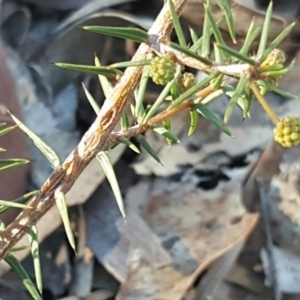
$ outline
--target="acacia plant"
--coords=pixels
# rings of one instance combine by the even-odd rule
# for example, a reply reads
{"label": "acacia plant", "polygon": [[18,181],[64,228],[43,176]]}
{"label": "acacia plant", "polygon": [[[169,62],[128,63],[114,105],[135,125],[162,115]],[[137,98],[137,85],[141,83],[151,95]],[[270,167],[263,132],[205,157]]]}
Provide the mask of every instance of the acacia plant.
{"label": "acacia plant", "polygon": [[[7,228],[2,227],[0,243],[0,259],[6,259],[19,273],[35,299],[39,299],[39,294],[11,253],[13,247],[26,233],[31,236],[33,253],[36,259],[36,274],[39,274],[36,222],[53,206],[58,204],[70,243],[74,248],[74,241],[69,223],[65,200],[65,196],[89,162],[96,157],[102,165],[116,197],[121,212],[125,219],[125,209],[109,157],[110,150],[122,142],[138,153],[139,149],[130,139],[135,138],[140,147],[144,148],[160,164],[160,159],[143,136],[144,131],[151,130],[165,137],[167,143],[176,143],[179,139],[172,134],[170,117],[186,109],[190,114],[190,127],[187,134],[191,135],[195,131],[199,116],[207,119],[227,135],[232,135],[226,126],[236,106],[241,107],[241,120],[248,117],[253,101],[258,101],[275,124],[274,139],[284,147],[290,147],[300,144],[300,119],[293,117],[287,117],[280,121],[264,97],[265,92],[272,91],[291,98],[292,95],[277,89],[277,81],[292,68],[292,64],[286,67],[284,53],[277,49],[293,28],[294,22],[285,29],[272,41],[268,43],[269,27],[272,15],[272,1],[268,7],[263,26],[255,27],[253,22],[249,28],[244,42],[240,50],[235,50],[226,44],[219,27],[225,21],[232,40],[235,44],[235,30],[231,9],[226,0],[214,0],[224,13],[222,19],[214,20],[211,11],[212,1],[207,0],[204,6],[205,15],[202,36],[198,37],[194,31],[190,29],[192,44],[187,44],[178,18],[189,0],[168,0],[148,32],[134,28],[123,28],[92,26],[82,27],[86,31],[132,40],[141,44],[131,61],[117,63],[103,67],[96,56],[94,66],[56,63],[58,67],[95,74],[99,76],[106,99],[100,110],[90,93],[84,88],[88,99],[97,113],[97,117],[76,148],[62,164],[54,151],[42,141],[19,120],[12,116],[16,123],[32,140],[48,159],[54,169],[52,174],[40,189],[35,193],[19,215]],[[222,121],[208,109],[207,104],[222,94],[228,95],[230,99]],[[143,100],[149,80],[164,87],[153,105],[145,106]],[[207,75],[203,80],[197,82],[193,74],[184,72],[186,66],[202,71]],[[170,34],[174,26],[179,43],[170,42]],[[249,53],[253,43],[257,38],[260,42],[256,53]],[[37,276],[37,285],[40,292],[42,291],[40,276]],[[119,122],[122,130],[114,131]],[[111,79],[118,81],[114,87],[111,83]],[[130,118],[126,109],[130,106]],[[128,120],[134,118],[133,126]],[[21,199],[26,200],[28,196]]]}

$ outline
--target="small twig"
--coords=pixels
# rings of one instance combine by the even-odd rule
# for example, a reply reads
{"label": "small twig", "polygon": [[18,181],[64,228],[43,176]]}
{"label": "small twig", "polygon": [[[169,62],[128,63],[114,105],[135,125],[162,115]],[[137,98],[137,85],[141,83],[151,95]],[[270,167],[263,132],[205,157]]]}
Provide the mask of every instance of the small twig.
{"label": "small twig", "polygon": [[271,224],[270,213],[271,208],[270,205],[270,200],[266,192],[264,184],[262,180],[258,179],[256,181],[260,197],[261,205],[261,212],[262,222],[266,237],[266,249],[269,262],[270,275],[273,288],[273,292],[274,300],[279,300],[282,298],[282,294],[279,288],[277,274],[276,265],[273,248],[272,236],[270,222]]}
{"label": "small twig", "polygon": [[[148,125],[151,126],[155,124],[157,124],[168,119],[172,116],[185,109],[191,108],[193,107],[193,103],[188,99],[183,102],[179,105],[169,110],[166,110],[160,113],[149,120]],[[196,94],[197,98],[200,98],[200,102],[214,91],[212,87],[208,86]]]}
{"label": "small twig", "polygon": [[[152,127],[153,125],[161,123],[166,120],[178,113],[186,109],[191,109],[194,105],[191,100],[188,99],[184,101],[179,105],[169,110],[168,109],[158,114],[150,119],[147,124],[142,125],[138,124],[129,128],[125,131],[122,130],[118,132],[113,132],[109,138],[108,145],[109,147],[118,143],[121,138],[125,138],[129,139],[137,136],[143,133]],[[210,86],[208,86],[196,94],[197,98],[200,98],[199,103],[203,100],[214,91]]]}
{"label": "small twig", "polygon": [[161,55],[167,53],[173,54],[174,60],[178,63],[182,65],[188,66],[190,67],[206,73],[210,73],[214,71],[217,71],[227,76],[234,77],[238,77],[245,72],[253,72],[253,67],[248,64],[231,64],[227,65],[214,62],[210,65],[207,65],[202,62],[179,51],[174,49],[168,45],[161,43],[160,42],[159,47],[152,48],[150,44],[150,46],[156,54]]}
{"label": "small twig", "polygon": [[259,102],[265,111],[269,116],[274,123],[275,124],[276,124],[281,121],[280,120],[278,116],[276,114],[263,96],[262,96],[256,83],[252,81],[250,84],[250,86],[256,97]]}

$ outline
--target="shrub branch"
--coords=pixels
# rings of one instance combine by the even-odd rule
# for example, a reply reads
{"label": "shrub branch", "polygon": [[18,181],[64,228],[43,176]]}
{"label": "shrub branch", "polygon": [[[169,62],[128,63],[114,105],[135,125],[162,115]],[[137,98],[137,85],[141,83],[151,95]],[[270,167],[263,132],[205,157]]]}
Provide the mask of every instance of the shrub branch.
{"label": "shrub branch", "polygon": [[[76,149],[72,152],[61,166],[56,169],[33,198],[28,205],[34,209],[24,209],[10,225],[0,233],[0,259],[4,258],[12,247],[27,233],[31,224],[35,224],[49,209],[55,205],[55,199],[57,194],[61,192],[66,193],[69,191],[81,173],[96,155],[100,151],[108,149],[112,142],[111,133],[121,117],[130,101],[134,91],[138,87],[142,72],[142,66],[127,68],[122,77],[111,93],[111,97],[105,101],[100,114],[92,125],[82,138]],[[173,27],[172,19],[168,4],[166,3],[150,29],[148,33],[157,36],[157,42],[165,43],[169,38],[170,33]],[[137,61],[145,60],[149,51],[149,46],[142,43],[132,60]],[[174,5],[178,15],[180,15],[184,7],[190,0],[174,0]]]}

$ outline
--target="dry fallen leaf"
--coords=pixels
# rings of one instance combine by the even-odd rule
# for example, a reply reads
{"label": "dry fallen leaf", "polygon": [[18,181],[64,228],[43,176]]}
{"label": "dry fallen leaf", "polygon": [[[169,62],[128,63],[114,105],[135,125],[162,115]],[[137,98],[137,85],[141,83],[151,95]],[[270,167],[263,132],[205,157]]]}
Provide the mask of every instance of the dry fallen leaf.
{"label": "dry fallen leaf", "polygon": [[[276,271],[277,283],[278,287],[281,292],[289,294],[300,294],[300,274],[299,276],[300,268],[300,258],[287,250],[288,249],[282,249],[275,246],[273,248],[274,262]],[[269,265],[267,250],[263,248],[260,253],[262,262],[263,262],[264,271],[266,275],[265,283],[268,287],[272,286],[272,269]]]}
{"label": "dry fallen leaf", "polygon": [[176,189],[169,193],[157,194],[151,197],[143,215],[144,220],[160,240],[164,248],[172,256],[172,263],[162,268],[156,268],[145,256],[137,241],[131,245],[127,262],[127,268],[126,277],[117,296],[117,300],[134,299],[149,299],[178,300],[182,298],[198,276],[214,261],[248,236],[256,225],[259,215],[247,213],[242,205],[240,196],[242,177],[246,170],[241,170],[237,172],[232,172],[232,177],[230,181],[220,183],[216,189],[208,191],[203,191],[190,184],[179,183]]}
{"label": "dry fallen leaf", "polygon": [[223,282],[216,287],[216,290],[213,295],[213,298],[207,299],[208,300],[242,300],[240,299],[247,300],[271,300],[271,297],[267,297],[267,296],[249,292],[247,290],[237,286],[233,284],[230,284]]}
{"label": "dry fallen leaf", "polygon": [[[122,218],[117,221],[116,225],[118,230],[122,236],[132,243],[139,245],[140,250],[141,250],[148,261],[151,261],[151,264],[156,268],[161,268],[165,266],[171,264],[172,260],[168,252],[162,247],[158,238],[151,230],[147,225],[137,214],[129,213],[126,218],[128,219],[125,225]],[[138,230],[135,229],[138,228]]]}
{"label": "dry fallen leaf", "polygon": [[242,288],[246,291],[246,290],[250,293],[255,293],[253,294],[261,295],[266,298],[271,295],[271,290],[268,289],[264,284],[261,279],[261,274],[258,273],[254,271],[254,269],[253,265],[248,265],[246,266],[239,263],[237,263],[230,271],[227,275],[225,279],[225,282],[230,283],[235,286],[238,286]]}
{"label": "dry fallen leaf", "polygon": [[[300,186],[299,182],[300,178],[299,167],[299,159],[293,163],[288,172],[282,173],[279,179],[280,181],[280,194],[282,200],[279,207],[286,216],[293,222],[300,226]],[[297,147],[299,152],[300,147]]]}
{"label": "dry fallen leaf", "polygon": [[235,262],[240,254],[244,246],[244,242],[239,243],[235,246],[216,261],[202,277],[197,287],[196,288],[196,292],[195,299],[200,300],[206,300],[210,297],[213,297],[214,292],[219,284],[220,284],[233,266]]}

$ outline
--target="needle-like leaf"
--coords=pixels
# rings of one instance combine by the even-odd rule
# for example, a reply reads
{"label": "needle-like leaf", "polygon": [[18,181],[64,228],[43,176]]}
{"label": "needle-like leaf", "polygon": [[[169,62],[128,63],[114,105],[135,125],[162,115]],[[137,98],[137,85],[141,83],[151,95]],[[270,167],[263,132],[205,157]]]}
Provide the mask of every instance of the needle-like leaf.
{"label": "needle-like leaf", "polygon": [[241,96],[243,92],[244,92],[249,79],[248,78],[248,74],[246,73],[244,73],[239,80],[239,81],[234,92],[232,97],[231,98],[227,108],[224,115],[224,123],[226,124],[228,123],[236,105],[238,100]]}
{"label": "needle-like leaf", "polygon": [[129,120],[126,112],[125,111],[120,120],[120,122],[122,131],[123,130],[127,130],[129,126]]}
{"label": "needle-like leaf", "polygon": [[102,151],[98,153],[96,157],[99,162],[100,163],[105,174],[109,182],[117,202],[120,211],[124,219],[126,219],[126,214],[122,196],[118,182],[110,159],[107,153],[103,151]]}
{"label": "needle-like leaf", "polygon": [[1,165],[5,160],[7,164],[1,167],[0,168],[0,173],[2,173],[8,171],[26,164],[30,162],[29,160],[21,159],[13,159],[12,158],[11,163],[9,159],[4,160],[2,159],[1,158],[0,163]]}
{"label": "needle-like leaf", "polygon": [[217,44],[216,46],[228,54],[239,59],[239,60],[249,64],[253,66],[257,65],[255,60],[251,58],[246,55],[241,54],[240,52],[236,51],[233,49],[225,45],[223,45]]}
{"label": "needle-like leaf", "polygon": [[224,125],[221,120],[210,111],[206,106],[202,104],[198,104],[196,107],[197,112],[207,119],[218,128],[225,133],[230,136],[231,136],[231,133],[229,129],[225,126]]}
{"label": "needle-like leaf", "polygon": [[182,67],[178,65],[173,80],[172,80],[169,82],[167,84],[164,88],[155,102],[151,107],[150,109],[143,120],[143,124],[146,124],[153,115],[154,115],[165,100],[169,93],[172,87],[180,75],[182,70]]}
{"label": "needle-like leaf", "polygon": [[204,57],[200,56],[194,52],[186,48],[184,48],[177,44],[172,42],[169,42],[169,46],[174,49],[179,51],[193,58],[194,58],[207,65],[212,65],[212,61]]}
{"label": "needle-like leaf", "polygon": [[[4,202],[8,202],[7,204],[3,204],[3,206],[0,202],[0,214],[7,210],[10,206],[22,204],[21,205],[35,195],[36,191],[32,191],[18,198],[11,201],[8,201],[0,200]],[[32,208],[28,206],[26,204],[24,208]]]}
{"label": "needle-like leaf", "polygon": [[260,26],[250,32],[250,28],[248,31],[249,35],[247,34],[245,41],[242,47],[239,52],[244,55],[248,55],[249,50],[253,42],[258,36],[260,33],[262,29],[262,26]]}
{"label": "needle-like leaf", "polygon": [[7,210],[8,209],[12,207],[17,208],[23,209],[28,208],[32,208],[24,204],[19,203],[15,203],[11,201],[0,200],[0,210],[4,208]]}
{"label": "needle-like leaf", "polygon": [[149,39],[148,33],[142,29],[125,27],[116,27],[96,26],[84,26],[83,29],[87,31],[110,36],[116,37],[124,39],[129,39],[139,43],[147,43]]}
{"label": "needle-like leaf", "polygon": [[[109,81],[107,77],[102,75],[98,75],[98,76],[100,83],[101,86],[103,90],[103,92],[106,98],[109,98],[110,95],[110,91],[112,90],[112,85]],[[94,62],[96,67],[102,67],[99,59],[95,54]]]}
{"label": "needle-like leaf", "polygon": [[[205,14],[202,32],[202,37],[201,50],[201,54],[202,56],[207,58],[209,56],[210,52],[210,38],[212,33],[210,30],[210,21],[206,14]],[[207,3],[207,7],[210,11],[211,7],[211,0],[208,0]]]}
{"label": "needle-like leaf", "polygon": [[28,229],[28,233],[31,251],[31,253],[33,260],[35,276],[37,287],[40,293],[41,295],[43,291],[42,276],[40,260],[39,249],[38,235],[37,226],[35,225],[31,225]]}
{"label": "needle-like leaf", "polygon": [[54,150],[52,149],[45,143],[34,133],[24,124],[17,118],[14,115],[10,114],[13,119],[18,126],[23,132],[27,134],[27,135],[32,141],[35,145],[44,155],[55,169],[57,167],[60,165],[60,160],[58,156]]}
{"label": "needle-like leaf", "polygon": [[[200,39],[199,38],[196,33],[194,29],[190,27],[189,28],[190,34],[193,44],[198,43],[196,42]],[[197,49],[194,51],[197,52]]]}
{"label": "needle-like leaf", "polygon": [[21,251],[22,251],[28,248],[28,246],[16,246],[18,247],[13,247],[10,251],[10,253]]}
{"label": "needle-like leaf", "polygon": [[190,116],[191,122],[190,120],[190,125],[188,133],[189,137],[190,136],[193,134],[196,129],[198,122],[199,115],[196,110],[191,110],[190,112]]}
{"label": "needle-like leaf", "polygon": [[137,138],[137,139],[140,144],[145,150],[145,151],[149,153],[151,157],[155,159],[157,162],[163,166],[162,161],[161,163],[160,159],[157,154],[146,140],[144,137],[141,136]]}
{"label": "needle-like leaf", "polygon": [[[203,36],[202,34],[202,37],[199,38],[198,41],[197,40],[191,48],[190,46],[190,50],[194,52],[197,52],[202,46]],[[225,21],[225,17],[223,16],[217,21],[216,22],[216,26],[218,27]],[[209,27],[209,41],[210,39],[211,34],[212,36],[213,31],[211,27]],[[200,55],[204,56],[203,54]],[[204,32],[203,33],[204,35]],[[210,51],[209,52],[210,54]]]}
{"label": "needle-like leaf", "polygon": [[299,97],[297,96],[292,94],[281,90],[272,84],[270,83],[266,83],[268,88],[272,91],[284,97],[297,99]]}
{"label": "needle-like leaf", "polygon": [[151,63],[151,59],[146,59],[148,60],[138,61],[132,61],[120,62],[109,65],[110,68],[124,68],[136,66],[143,66],[150,65]]}
{"label": "needle-like leaf", "polygon": [[180,142],[178,138],[172,134],[168,129],[163,126],[159,125],[154,125],[152,128],[154,131],[163,136],[167,139],[168,139],[174,143],[178,143]]}
{"label": "needle-like leaf", "polygon": [[[212,31],[217,43],[217,44],[222,45],[226,45],[226,43],[225,43],[221,33],[212,15],[210,10],[209,9],[207,5],[204,5],[205,11],[205,15],[208,19],[209,20]],[[224,55],[224,56],[221,60],[224,58],[224,59],[229,55]]]}
{"label": "needle-like leaf", "polygon": [[[139,119],[141,119],[144,113],[144,109],[143,104],[145,93],[149,78],[149,74],[150,66],[145,66],[143,69],[142,77],[140,83],[137,94],[135,98],[136,102],[135,110],[134,110],[133,114],[137,119],[138,117],[138,121],[142,121]],[[147,59],[152,59],[154,55],[151,53],[150,52],[147,56]]]}
{"label": "needle-like leaf", "polygon": [[261,37],[258,49],[257,54],[256,56],[257,60],[263,60],[266,47],[268,39],[270,25],[272,17],[273,6],[273,2],[271,0],[270,3],[266,12],[264,24],[263,25]]}
{"label": "needle-like leaf", "polygon": [[213,72],[210,74],[204,79],[200,82],[195,85],[183,93],[175,100],[172,103],[169,107],[169,109],[176,107],[178,105],[185,100],[189,98],[193,95],[198,91],[205,87],[206,85],[210,83],[213,78],[216,77],[217,73],[218,72]]}
{"label": "needle-like leaf", "polygon": [[19,276],[27,290],[30,294],[34,300],[42,300],[42,298],[29,276],[24,269],[21,264],[17,259],[16,257],[9,253],[8,253],[4,259],[16,273]]}
{"label": "needle-like leaf", "polygon": [[75,252],[75,241],[72,230],[71,223],[70,223],[68,211],[66,198],[63,192],[57,190],[55,193],[55,198],[57,207],[63,222],[66,233],[69,243]]}
{"label": "needle-like leaf", "polygon": [[92,107],[97,115],[100,113],[100,108],[96,101],[86,88],[83,82],[82,85],[87,98]]}
{"label": "needle-like leaf", "polygon": [[194,102],[197,103],[201,100],[202,105],[203,104],[206,104],[217,98],[223,94],[224,92],[224,87],[223,89],[219,89],[213,92],[203,99],[196,99],[195,98]]}
{"label": "needle-like leaf", "polygon": [[1,130],[0,131],[0,137],[3,136],[11,131],[15,128],[17,127],[15,126],[12,126],[5,128]]}
{"label": "needle-like leaf", "polygon": [[228,1],[220,0],[216,0],[217,3],[220,8],[223,12],[226,19],[227,24],[229,32],[233,42],[236,43],[235,34],[234,24],[233,17],[231,11],[231,7],[230,9],[229,3]]}
{"label": "needle-like leaf", "polygon": [[65,63],[55,63],[55,65],[61,68],[67,69],[72,71],[76,71],[90,74],[101,75],[105,76],[112,79],[119,80],[123,73],[117,69],[115,68],[106,67],[102,67],[86,65],[69,64]]}
{"label": "needle-like leaf", "polygon": [[273,50],[287,37],[295,25],[296,23],[294,22],[287,27],[274,39],[264,52],[263,54],[263,58],[264,58]]}
{"label": "needle-like leaf", "polygon": [[127,146],[133,151],[139,154],[140,154],[140,152],[138,148],[129,140],[123,137],[121,139],[120,137],[120,142],[126,145]]}
{"label": "needle-like leaf", "polygon": [[179,21],[179,19],[175,9],[174,4],[172,0],[168,0],[169,8],[170,6],[170,11],[172,16],[173,24],[176,34],[178,38],[179,43],[182,47],[187,48],[187,44],[185,39],[181,25]]}

